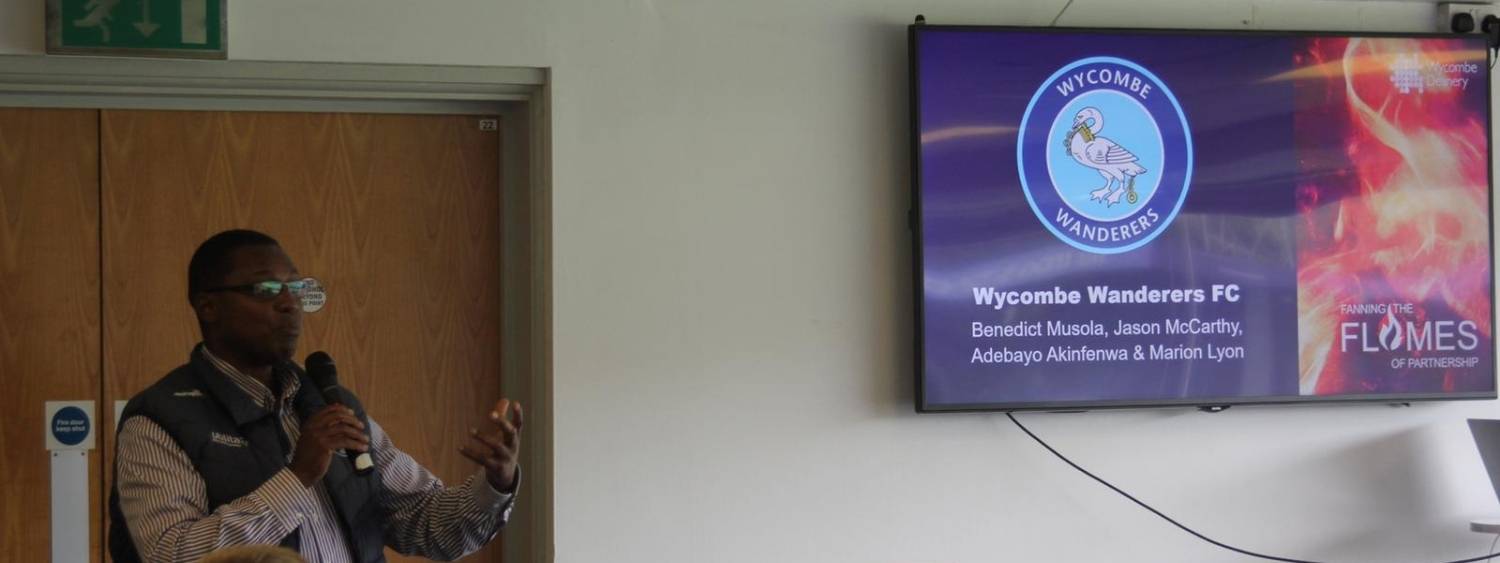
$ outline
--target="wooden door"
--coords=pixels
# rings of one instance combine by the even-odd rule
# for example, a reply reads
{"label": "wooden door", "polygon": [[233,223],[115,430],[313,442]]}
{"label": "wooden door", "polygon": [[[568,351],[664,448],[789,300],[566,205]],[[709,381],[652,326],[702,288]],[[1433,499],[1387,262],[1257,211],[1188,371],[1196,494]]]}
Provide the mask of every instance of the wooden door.
{"label": "wooden door", "polygon": [[[340,382],[352,389],[400,447],[449,484],[459,483],[477,468],[457,453],[468,427],[478,425],[500,395],[500,254],[498,133],[481,130],[478,117],[345,114],[107,111],[102,115],[104,323],[105,398],[126,399],[184,362],[200,335],[186,296],[186,266],[195,247],[210,235],[231,228],[257,229],[278,239],[302,273],[316,278],[328,289],[326,308],[306,315],[298,359],[315,350],[327,350],[339,364]],[[470,560],[499,561],[498,540]]]}
{"label": "wooden door", "polygon": [[[0,109],[0,390],[0,411],[0,476],[0,561],[50,561],[50,459],[44,443],[44,402],[51,400],[98,400],[100,389],[100,315],[98,157],[98,112],[93,110]],[[89,455],[90,499],[100,499],[101,468],[99,447]],[[101,537],[98,519],[92,519],[86,538],[97,562]],[[108,409],[96,404],[96,420],[108,421]]]}

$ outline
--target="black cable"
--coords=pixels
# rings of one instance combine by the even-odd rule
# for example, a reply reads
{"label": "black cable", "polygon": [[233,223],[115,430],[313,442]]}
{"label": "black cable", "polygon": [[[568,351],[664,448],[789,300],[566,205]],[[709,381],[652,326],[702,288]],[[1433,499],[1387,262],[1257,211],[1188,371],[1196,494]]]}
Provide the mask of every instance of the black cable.
{"label": "black cable", "polygon": [[[1182,524],[1080,466],[1053,448],[1023,425],[1012,413],[1007,412],[1006,416],[1021,430],[1053,455],[1075,469],[1184,531],[1204,541],[1221,548],[1252,557],[1289,563],[1323,563],[1321,562],[1267,555],[1231,546],[1208,537]],[[1483,556],[1446,562],[1444,563],[1474,563],[1487,560],[1499,554],[1493,552]]]}
{"label": "black cable", "polygon": [[1068,0],[1051,21],[1048,26],[1055,26],[1061,17],[1068,9],[1072,4],[1074,0]]}
{"label": "black cable", "polygon": [[1496,58],[1500,58],[1500,18],[1492,14],[1484,17],[1480,24],[1480,31],[1485,34],[1488,51],[1496,56],[1490,56],[1489,68],[1494,69]]}

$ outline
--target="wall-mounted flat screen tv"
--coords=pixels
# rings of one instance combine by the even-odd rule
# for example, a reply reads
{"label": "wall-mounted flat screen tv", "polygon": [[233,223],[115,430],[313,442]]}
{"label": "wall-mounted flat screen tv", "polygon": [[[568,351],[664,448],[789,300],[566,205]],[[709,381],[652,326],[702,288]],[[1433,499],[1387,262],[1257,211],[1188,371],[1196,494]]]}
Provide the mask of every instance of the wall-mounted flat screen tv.
{"label": "wall-mounted flat screen tv", "polygon": [[913,25],[910,30],[918,411],[1060,409],[1182,405],[1217,407],[1238,404],[1495,398],[1489,63],[1486,41],[1476,35],[1376,35],[1094,30]]}

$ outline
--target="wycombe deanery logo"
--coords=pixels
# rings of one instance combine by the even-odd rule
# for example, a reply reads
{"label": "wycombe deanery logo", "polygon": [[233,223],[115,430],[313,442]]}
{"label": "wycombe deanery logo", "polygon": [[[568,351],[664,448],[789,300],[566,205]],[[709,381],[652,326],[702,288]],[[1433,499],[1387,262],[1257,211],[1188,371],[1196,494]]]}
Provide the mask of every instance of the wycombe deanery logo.
{"label": "wycombe deanery logo", "polygon": [[1073,247],[1092,253],[1115,254],[1141,247],[1160,235],[1176,216],[1187,194],[1193,166],[1192,142],[1186,118],[1179,103],[1165,83],[1140,65],[1117,57],[1090,57],[1069,63],[1050,76],[1034,94],[1022,120],[1018,138],[1017,159],[1022,187],[1035,214],[1054,236]]}

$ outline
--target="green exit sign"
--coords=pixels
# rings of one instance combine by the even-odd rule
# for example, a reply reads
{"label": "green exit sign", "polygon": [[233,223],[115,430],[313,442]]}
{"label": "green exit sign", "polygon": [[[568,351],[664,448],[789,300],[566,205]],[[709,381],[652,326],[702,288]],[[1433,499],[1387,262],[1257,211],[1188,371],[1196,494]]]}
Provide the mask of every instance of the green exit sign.
{"label": "green exit sign", "polygon": [[227,51],[226,8],[227,0],[47,0],[47,53],[54,54],[109,55],[225,59]]}

